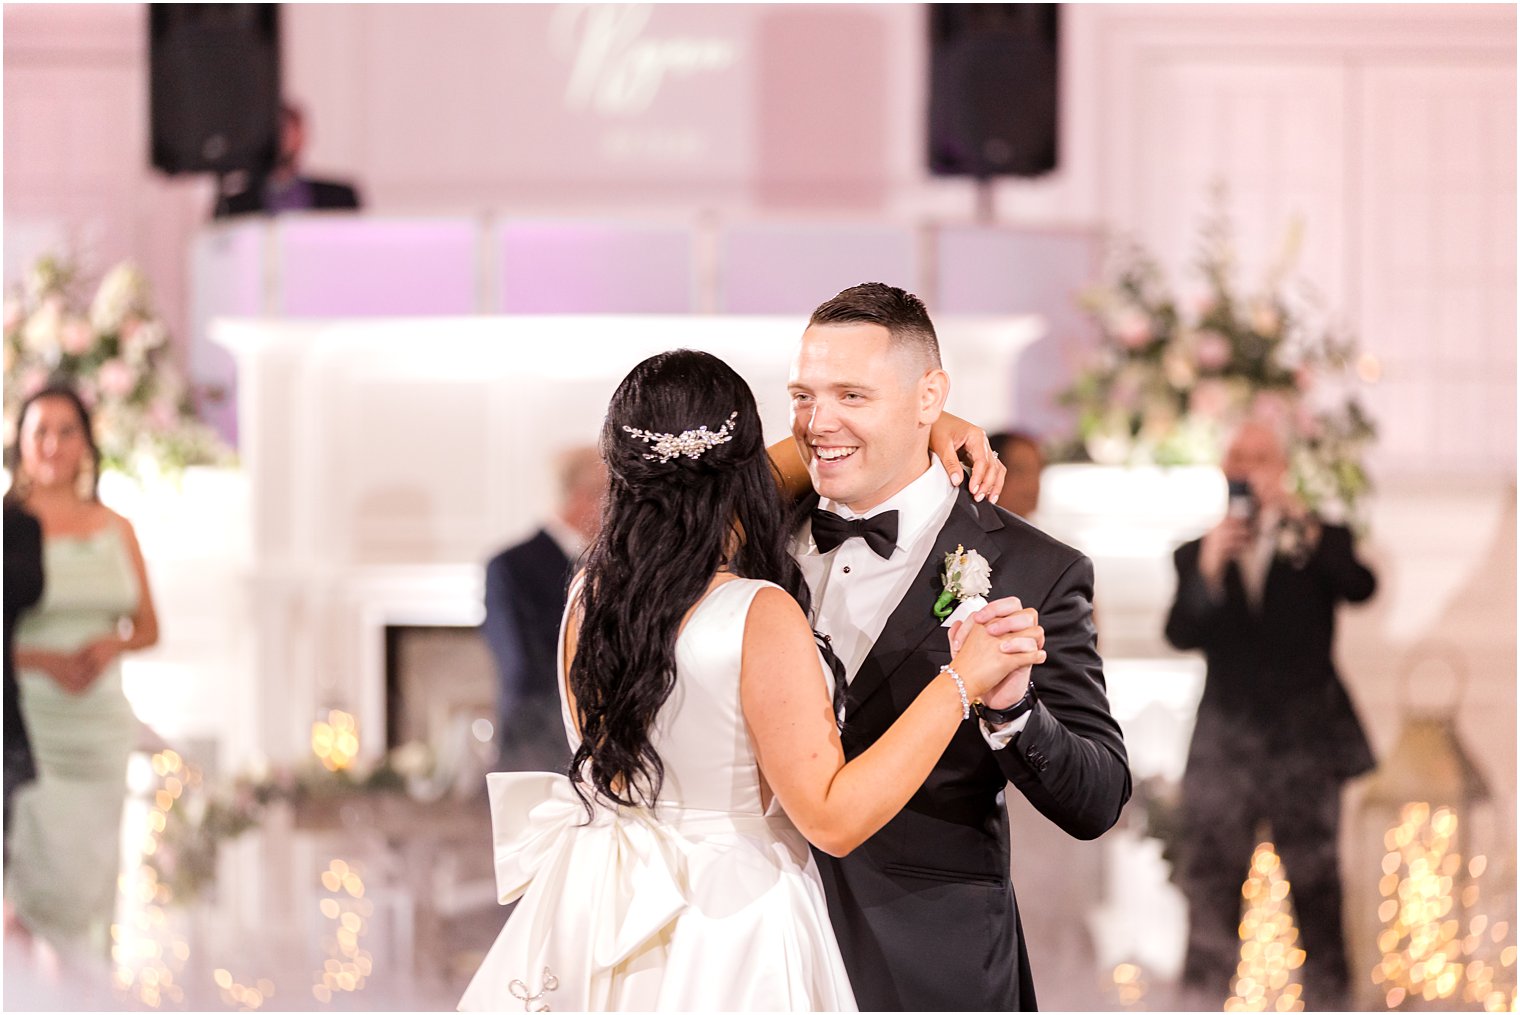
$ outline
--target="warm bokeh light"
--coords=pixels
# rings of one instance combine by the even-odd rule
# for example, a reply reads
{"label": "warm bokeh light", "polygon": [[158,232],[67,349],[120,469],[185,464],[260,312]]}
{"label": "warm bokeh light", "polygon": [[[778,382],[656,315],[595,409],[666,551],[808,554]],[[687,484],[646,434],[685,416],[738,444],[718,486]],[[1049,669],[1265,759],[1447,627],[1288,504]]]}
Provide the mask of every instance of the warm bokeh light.
{"label": "warm bokeh light", "polygon": [[1123,962],[1114,966],[1110,975],[1111,983],[1106,985],[1107,991],[1117,1000],[1119,1008],[1125,1010],[1143,1010],[1149,985],[1144,970],[1137,963]]}
{"label": "warm bokeh light", "polygon": [[1272,842],[1261,842],[1253,853],[1249,875],[1242,887],[1244,911],[1239,928],[1240,956],[1231,996],[1225,1001],[1224,1011],[1303,1011],[1299,973],[1306,953],[1297,946],[1298,932],[1292,911],[1290,886]]}
{"label": "warm bokeh light", "polygon": [[314,973],[313,996],[323,1004],[331,1003],[335,994],[363,990],[373,969],[373,956],[359,945],[366,926],[366,921],[373,911],[372,903],[363,898],[365,885],[356,866],[336,857],[320,875],[321,886],[330,894],[320,900],[318,907],[322,916],[333,924],[324,945],[327,956],[321,969]]}
{"label": "warm bokeh light", "polygon": [[[1495,963],[1478,954],[1489,941],[1497,944],[1505,940],[1509,929],[1506,921],[1491,922],[1483,912],[1467,916],[1481,900],[1477,883],[1457,887],[1465,865],[1455,846],[1460,822],[1452,808],[1414,801],[1401,808],[1399,820],[1383,837],[1386,848],[1380,891],[1384,898],[1377,913],[1384,926],[1376,939],[1382,958],[1371,974],[1372,982],[1385,991],[1384,1002],[1391,1009],[1417,1001],[1423,1004],[1461,1002],[1476,1004],[1489,1011],[1512,1010],[1516,999],[1516,988],[1496,985],[1496,974],[1515,965],[1515,947],[1504,947]],[[1487,858],[1478,854],[1466,864],[1466,875],[1473,879],[1487,869]]]}
{"label": "warm bokeh light", "polygon": [[327,769],[334,772],[348,769],[356,758],[359,748],[357,724],[355,717],[346,711],[336,710],[329,711],[327,721],[315,721],[312,726],[311,743],[313,752]]}
{"label": "warm bokeh light", "polygon": [[1380,360],[1370,352],[1363,352],[1356,360],[1355,367],[1357,375],[1365,384],[1375,384],[1381,379],[1383,370]]}
{"label": "warm bokeh light", "polygon": [[151,755],[151,781],[141,785],[140,792],[149,802],[136,862],[118,878],[121,922],[111,926],[113,983],[131,1002],[151,1008],[183,1004],[186,994],[175,977],[182,972],[190,953],[189,944],[172,933],[165,909],[174,898],[169,886],[160,882],[155,868],[144,860],[160,850],[169,812],[176,804],[187,785],[197,784],[199,777],[175,751],[167,749]]}

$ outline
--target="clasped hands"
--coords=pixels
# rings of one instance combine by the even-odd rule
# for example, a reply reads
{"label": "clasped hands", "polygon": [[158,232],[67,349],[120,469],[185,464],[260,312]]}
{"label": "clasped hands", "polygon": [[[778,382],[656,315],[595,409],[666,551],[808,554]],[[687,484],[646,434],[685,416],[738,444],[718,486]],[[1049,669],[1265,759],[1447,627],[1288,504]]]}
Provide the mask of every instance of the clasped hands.
{"label": "clasped hands", "polygon": [[[1025,608],[1018,598],[1010,596],[993,601],[966,619],[957,621],[949,629],[951,655],[958,654],[970,631],[970,624],[981,624],[987,634],[1001,639],[998,649],[1006,655],[1026,655],[1036,652],[1035,662],[1044,662],[1045,633],[1034,608]],[[1016,704],[1027,692],[1034,663],[1028,663],[1010,670],[1000,683],[981,698],[989,708],[1001,710]]]}
{"label": "clasped hands", "polygon": [[72,694],[81,694],[89,688],[105,669],[123,651],[123,644],[118,637],[106,636],[88,643],[73,653],[38,652],[34,663],[46,672],[66,691]]}

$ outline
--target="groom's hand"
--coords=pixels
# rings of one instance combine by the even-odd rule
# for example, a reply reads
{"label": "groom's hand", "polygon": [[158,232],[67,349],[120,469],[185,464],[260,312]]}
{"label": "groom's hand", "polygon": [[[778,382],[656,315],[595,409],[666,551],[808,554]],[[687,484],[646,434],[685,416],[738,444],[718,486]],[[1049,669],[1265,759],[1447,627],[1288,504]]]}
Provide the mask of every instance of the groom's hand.
{"label": "groom's hand", "polygon": [[[984,624],[988,633],[1001,638],[1000,649],[1007,655],[1043,650],[1046,635],[1038,622],[1038,613],[1032,608],[1024,608],[1017,597],[1005,597],[989,604],[966,621],[953,624],[950,634],[952,653],[957,651],[967,632],[966,623]],[[1033,666],[1025,666],[1011,671],[1006,678],[983,699],[988,706],[997,709],[1009,707],[1022,698],[1028,687]]]}

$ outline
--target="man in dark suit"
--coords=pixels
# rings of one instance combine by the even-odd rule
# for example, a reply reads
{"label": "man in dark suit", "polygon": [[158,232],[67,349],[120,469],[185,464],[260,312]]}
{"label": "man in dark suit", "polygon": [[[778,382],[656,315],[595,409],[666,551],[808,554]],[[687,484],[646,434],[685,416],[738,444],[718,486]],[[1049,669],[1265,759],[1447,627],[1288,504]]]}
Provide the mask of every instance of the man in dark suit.
{"label": "man in dark suit", "polygon": [[564,771],[571,757],[560,720],[556,651],[559,628],[566,604],[568,585],[577,561],[597,532],[606,481],[605,469],[596,448],[585,447],[564,453],[558,463],[558,508],[536,535],[494,556],[486,566],[484,634],[496,662],[498,677],[498,767],[505,770]]}
{"label": "man in dark suit", "polygon": [[1168,617],[1165,636],[1178,649],[1203,649],[1206,679],[1182,785],[1183,835],[1178,879],[1189,902],[1190,929],[1183,983],[1198,992],[1199,1003],[1217,1006],[1227,995],[1238,962],[1241,892],[1262,822],[1266,824],[1289,881],[1305,959],[1305,1004],[1313,1010],[1345,1008],[1348,985],[1337,847],[1342,783],[1374,766],[1370,747],[1331,657],[1337,603],[1366,601],[1375,591],[1374,574],[1357,559],[1350,530],[1315,519],[1285,488],[1286,459],[1283,442],[1269,425],[1250,422],[1235,434],[1222,466],[1228,479],[1249,485],[1250,495],[1232,498],[1232,511],[1214,530],[1176,550],[1177,592]]}
{"label": "man in dark suit", "polygon": [[298,106],[285,102],[281,110],[280,148],[277,163],[267,174],[241,175],[238,180],[224,179],[222,184],[226,189],[219,197],[213,213],[216,218],[255,213],[313,210],[356,210],[360,208],[360,198],[353,185],[337,181],[314,179],[300,174],[300,161],[306,138],[305,116]]}
{"label": "man in dark suit", "polygon": [[[966,722],[918,793],[881,831],[843,859],[815,851],[840,946],[861,1010],[993,1010],[1034,1008],[1034,990],[1010,879],[1010,852],[1004,791],[1009,781],[1045,815],[1073,836],[1092,839],[1113,825],[1130,792],[1130,779],[1121,732],[1110,714],[1091,620],[1092,568],[1086,557],[952,483],[928,451],[929,430],[944,405],[950,380],[940,366],[937,338],[922,302],[900,289],[870,282],[844,291],[814,311],[790,375],[793,433],[819,499],[793,547],[813,594],[813,626],[829,639],[845,683],[837,696],[845,754],[853,759],[875,742],[951,658],[952,622],[985,621],[1013,652],[1043,641],[1047,663],[1011,673]],[[990,566],[988,586],[946,618],[936,615],[947,553],[972,550]]]}
{"label": "man in dark suit", "polygon": [[[28,734],[19,701],[19,689],[15,674],[12,639],[14,628],[21,613],[39,602],[44,589],[42,533],[38,519],[8,498],[4,506],[4,813],[7,837],[13,791],[37,777]],[[5,851],[8,858],[8,837]]]}

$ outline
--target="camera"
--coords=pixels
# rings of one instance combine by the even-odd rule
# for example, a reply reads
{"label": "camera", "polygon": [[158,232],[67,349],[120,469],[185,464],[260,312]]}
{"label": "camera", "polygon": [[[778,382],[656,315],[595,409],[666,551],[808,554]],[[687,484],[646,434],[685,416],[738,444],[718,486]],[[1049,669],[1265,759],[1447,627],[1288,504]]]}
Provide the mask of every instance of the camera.
{"label": "camera", "polygon": [[1228,483],[1228,498],[1227,517],[1236,518],[1250,522],[1256,517],[1258,506],[1257,500],[1247,480],[1230,479]]}

